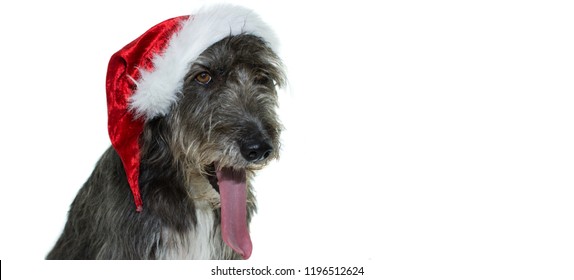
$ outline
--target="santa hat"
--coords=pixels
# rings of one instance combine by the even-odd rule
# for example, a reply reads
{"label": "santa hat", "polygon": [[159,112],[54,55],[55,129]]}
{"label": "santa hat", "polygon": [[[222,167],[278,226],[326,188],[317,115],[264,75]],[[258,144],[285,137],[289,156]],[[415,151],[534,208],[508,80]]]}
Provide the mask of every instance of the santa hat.
{"label": "santa hat", "polygon": [[145,122],[159,116],[166,115],[172,106],[179,98],[185,76],[190,66],[203,51],[213,44],[228,36],[243,34],[250,34],[260,37],[272,48],[276,48],[278,42],[271,29],[252,11],[241,7],[229,5],[218,5],[203,9],[188,16],[182,16],[166,20],[153,27],[113,55],[109,63],[106,81],[108,112],[108,129],[112,145],[121,158],[135,203],[137,212],[143,211],[143,202],[140,194],[139,181],[140,151],[139,140]]}

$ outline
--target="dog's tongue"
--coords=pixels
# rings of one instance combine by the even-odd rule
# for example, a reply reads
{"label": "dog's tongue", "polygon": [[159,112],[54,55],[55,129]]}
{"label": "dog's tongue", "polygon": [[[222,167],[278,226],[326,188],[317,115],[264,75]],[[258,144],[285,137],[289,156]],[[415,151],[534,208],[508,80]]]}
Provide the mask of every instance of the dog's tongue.
{"label": "dog's tongue", "polygon": [[233,170],[229,168],[224,168],[216,170],[221,200],[221,225],[222,235],[224,242],[245,259],[249,258],[252,252],[252,245],[249,233],[247,228],[246,201],[247,203],[246,176],[245,171],[241,170]]}

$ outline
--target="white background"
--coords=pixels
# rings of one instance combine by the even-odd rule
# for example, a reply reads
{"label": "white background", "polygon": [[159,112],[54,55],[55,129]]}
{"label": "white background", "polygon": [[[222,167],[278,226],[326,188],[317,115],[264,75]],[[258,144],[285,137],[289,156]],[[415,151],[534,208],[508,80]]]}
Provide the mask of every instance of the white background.
{"label": "white background", "polygon": [[[282,42],[281,54],[289,71],[290,87],[281,93],[281,116],[286,127],[281,159],[259,174],[256,183],[260,209],[252,224],[253,254],[247,265],[264,266],[363,265],[369,267],[368,280],[379,274],[386,279],[565,279],[574,277],[574,11],[568,1],[401,1],[354,1],[343,2],[233,1],[256,10],[275,30]],[[4,263],[2,274],[49,273],[73,277],[78,266],[41,262],[61,232],[69,205],[105,149],[109,146],[104,83],[108,59],[113,53],[157,23],[167,18],[190,13],[206,1],[115,1],[52,1],[0,3],[2,78],[0,158],[1,218],[0,258]],[[151,271],[149,263],[126,272],[124,277],[157,278],[182,270],[195,264],[185,263],[170,272]],[[94,263],[82,263],[88,271],[82,278],[119,273],[91,267]],[[219,262],[210,262],[196,273],[205,275]]]}

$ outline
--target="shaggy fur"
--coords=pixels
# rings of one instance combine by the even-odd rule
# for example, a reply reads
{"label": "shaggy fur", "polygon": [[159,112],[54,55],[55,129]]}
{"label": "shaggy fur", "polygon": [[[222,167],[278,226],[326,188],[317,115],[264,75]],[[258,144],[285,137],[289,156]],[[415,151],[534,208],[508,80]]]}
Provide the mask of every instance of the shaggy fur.
{"label": "shaggy fur", "polygon": [[[209,47],[190,66],[179,101],[170,108],[169,113],[146,122],[141,140],[140,185],[144,208],[140,214],[134,210],[132,196],[120,158],[112,147],[107,150],[97,164],[94,171],[73,201],[63,233],[47,257],[49,259],[237,259],[241,257],[222,241],[220,225],[220,204],[215,168],[231,168],[235,170],[245,170],[248,180],[248,221],[255,211],[255,199],[250,181],[256,171],[278,156],[281,126],[276,115],[277,99],[276,87],[284,84],[284,76],[280,60],[267,44],[257,36],[243,34],[227,37]],[[264,147],[263,155],[251,150],[254,143]],[[211,78],[205,85],[205,75]]]}

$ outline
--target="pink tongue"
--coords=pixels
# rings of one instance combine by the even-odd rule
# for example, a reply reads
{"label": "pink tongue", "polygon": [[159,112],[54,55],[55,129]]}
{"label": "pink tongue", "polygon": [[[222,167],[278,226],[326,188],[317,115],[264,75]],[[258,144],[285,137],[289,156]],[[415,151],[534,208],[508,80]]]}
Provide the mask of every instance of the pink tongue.
{"label": "pink tongue", "polygon": [[252,245],[249,233],[247,228],[246,211],[247,192],[246,189],[246,175],[244,170],[233,170],[229,168],[224,168],[216,171],[221,199],[221,221],[222,235],[224,242],[245,259],[249,258],[252,252]]}

